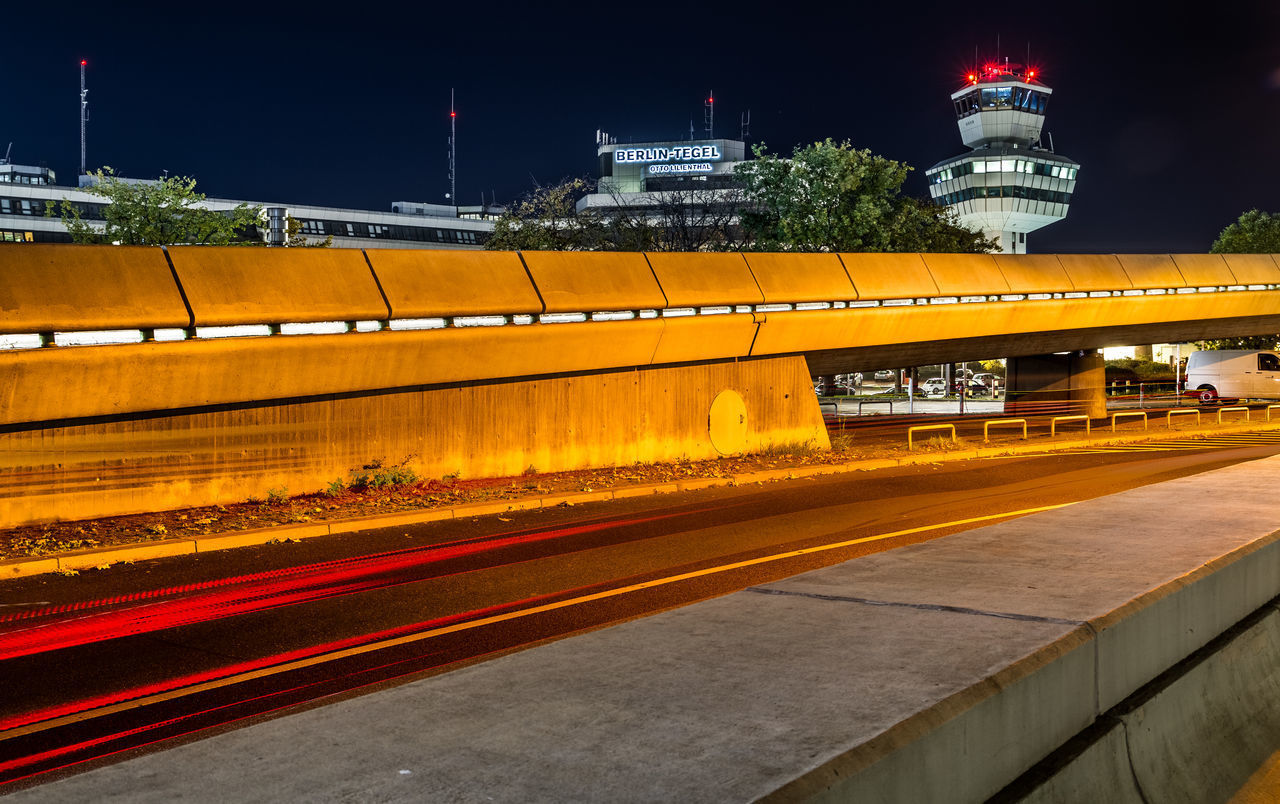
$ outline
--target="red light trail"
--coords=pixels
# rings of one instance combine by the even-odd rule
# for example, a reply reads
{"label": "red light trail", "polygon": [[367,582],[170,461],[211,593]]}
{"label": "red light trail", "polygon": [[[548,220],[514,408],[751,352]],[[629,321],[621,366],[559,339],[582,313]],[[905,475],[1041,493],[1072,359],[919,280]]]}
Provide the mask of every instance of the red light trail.
{"label": "red light trail", "polygon": [[[1,616],[0,622],[32,621],[0,634],[0,661],[55,650],[319,600],[412,582],[422,578],[403,576],[406,571],[469,555],[676,517],[679,513],[614,521],[606,521],[540,532],[505,534],[249,575]],[[39,622],[47,618],[58,618],[51,622]]]}

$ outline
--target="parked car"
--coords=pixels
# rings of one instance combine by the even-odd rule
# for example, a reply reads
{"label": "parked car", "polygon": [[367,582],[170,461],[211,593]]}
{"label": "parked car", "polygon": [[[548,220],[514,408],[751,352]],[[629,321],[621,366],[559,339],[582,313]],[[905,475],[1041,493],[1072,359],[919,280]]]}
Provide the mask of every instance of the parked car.
{"label": "parked car", "polygon": [[1000,386],[1002,379],[993,373],[978,373],[973,376],[972,380],[979,383],[989,391],[996,389]]}
{"label": "parked car", "polygon": [[895,376],[894,372],[891,370],[880,370],[875,372],[874,379],[878,381],[893,381]]}
{"label": "parked car", "polygon": [[962,379],[957,377],[954,381],[954,387],[957,394],[963,392],[966,397],[972,397],[984,395],[990,393],[990,389],[984,386],[972,378]]}
{"label": "parked car", "polygon": [[921,382],[919,386],[920,393],[927,395],[945,394],[946,390],[946,381],[940,377],[931,377]]}

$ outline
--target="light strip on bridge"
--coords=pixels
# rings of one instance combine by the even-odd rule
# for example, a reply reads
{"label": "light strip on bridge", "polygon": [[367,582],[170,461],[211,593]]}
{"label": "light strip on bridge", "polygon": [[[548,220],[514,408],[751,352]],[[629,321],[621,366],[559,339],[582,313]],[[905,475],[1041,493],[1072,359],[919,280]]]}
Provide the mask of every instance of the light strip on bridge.
{"label": "light strip on bridge", "polygon": [[[845,309],[891,308],[930,305],[968,304],[1126,297],[1269,291],[1280,290],[1280,285],[1265,284],[1174,288],[1124,289],[1101,291],[1065,291],[1048,293],[954,296],[888,299],[842,300],[825,302],[765,303],[754,305],[729,305],[652,309],[634,311],[560,312],[534,316],[529,314],[460,316],[448,318],[393,319],[385,321],[326,322],[197,327],[193,331],[176,328],[156,328],[150,336],[156,341],[254,336],[365,333],[386,330],[423,330],[460,327],[494,327],[540,323],[574,323],[714,315]],[[144,342],[147,338],[146,330],[123,330],[60,332],[51,337],[34,333],[0,334],[0,350],[24,350],[53,347],[114,345]]]}

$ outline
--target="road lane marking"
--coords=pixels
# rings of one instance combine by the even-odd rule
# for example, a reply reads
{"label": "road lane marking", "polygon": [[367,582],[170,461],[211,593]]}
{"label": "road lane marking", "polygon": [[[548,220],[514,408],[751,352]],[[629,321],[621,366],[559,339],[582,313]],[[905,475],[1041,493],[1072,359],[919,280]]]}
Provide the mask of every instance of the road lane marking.
{"label": "road lane marking", "polygon": [[677,574],[590,594],[479,618],[292,661],[81,712],[13,728],[0,733],[0,742],[14,738],[121,712],[325,663],[521,618],[720,573],[797,557],[920,533],[982,522],[987,522],[1054,510],[1073,505],[1074,501],[928,525],[778,553]]}
{"label": "road lane marking", "polygon": [[1267,434],[1226,434],[1202,439],[1175,439],[1163,441],[1155,441],[1138,444],[1091,447],[1083,447],[1066,450],[1061,454],[1114,454],[1140,452],[1171,451],[1190,451],[1261,446],[1273,446],[1280,443],[1280,434],[1271,435]]}

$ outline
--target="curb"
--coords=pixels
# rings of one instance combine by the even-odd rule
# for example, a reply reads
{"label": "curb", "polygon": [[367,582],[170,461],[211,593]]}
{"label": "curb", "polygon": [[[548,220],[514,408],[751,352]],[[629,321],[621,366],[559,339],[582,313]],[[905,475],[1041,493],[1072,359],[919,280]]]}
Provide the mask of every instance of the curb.
{"label": "curb", "polygon": [[1084,447],[1102,447],[1165,439],[1173,435],[1219,435],[1280,429],[1279,421],[1225,425],[1210,432],[1180,430],[1146,431],[1100,439],[1076,439],[1044,443],[987,447],[949,452],[912,454],[896,458],[874,458],[838,464],[824,464],[765,470],[742,474],[592,491],[556,494],[542,497],[472,503],[426,510],[401,512],[326,522],[293,524],[189,538],[173,539],[77,551],[58,555],[0,561],[0,581],[56,572],[71,573],[84,569],[106,569],[110,564],[216,551],[382,528],[498,514],[514,511],[572,505],[726,486],[733,486],[907,466],[987,458],[1049,453]]}

